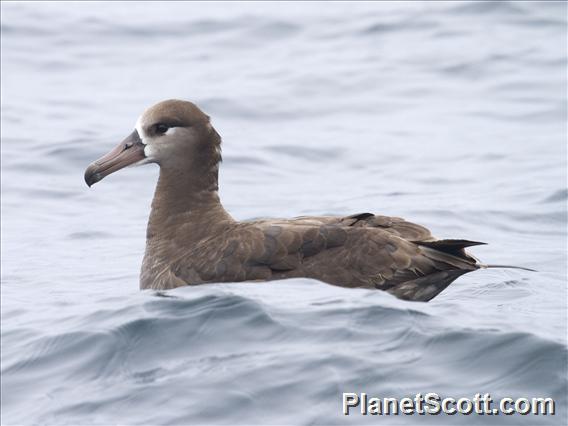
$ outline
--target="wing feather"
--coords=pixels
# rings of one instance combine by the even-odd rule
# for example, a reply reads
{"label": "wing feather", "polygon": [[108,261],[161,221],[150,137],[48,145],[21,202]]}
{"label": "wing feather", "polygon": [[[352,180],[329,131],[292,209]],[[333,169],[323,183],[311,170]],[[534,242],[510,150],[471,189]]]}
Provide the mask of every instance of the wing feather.
{"label": "wing feather", "polygon": [[426,228],[398,218],[362,213],[345,217],[322,216],[318,217],[303,217],[287,220],[261,220],[237,223],[232,229],[199,243],[184,252],[175,264],[173,270],[176,280],[190,284],[233,281],[266,280],[293,277],[307,277],[346,287],[365,287],[386,290],[400,298],[428,300],[440,292],[456,277],[470,270],[476,269],[475,260],[462,254],[463,247],[470,242],[456,240],[445,246],[437,242]]}

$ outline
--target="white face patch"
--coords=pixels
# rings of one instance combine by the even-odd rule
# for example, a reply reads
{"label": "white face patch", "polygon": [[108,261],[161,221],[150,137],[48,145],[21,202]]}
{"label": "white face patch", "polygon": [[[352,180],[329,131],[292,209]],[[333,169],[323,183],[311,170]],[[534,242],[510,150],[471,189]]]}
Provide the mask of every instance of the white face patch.
{"label": "white face patch", "polygon": [[177,132],[178,127],[171,127],[163,134],[167,135],[171,135],[175,134],[176,130]]}
{"label": "white face patch", "polygon": [[146,157],[146,159],[152,159],[153,149],[154,148],[150,145],[146,145],[144,148],[144,153]]}
{"label": "white face patch", "polygon": [[135,125],[135,128],[143,144],[147,145],[146,135],[143,129],[142,123],[141,122],[142,116],[140,116],[137,121]]}

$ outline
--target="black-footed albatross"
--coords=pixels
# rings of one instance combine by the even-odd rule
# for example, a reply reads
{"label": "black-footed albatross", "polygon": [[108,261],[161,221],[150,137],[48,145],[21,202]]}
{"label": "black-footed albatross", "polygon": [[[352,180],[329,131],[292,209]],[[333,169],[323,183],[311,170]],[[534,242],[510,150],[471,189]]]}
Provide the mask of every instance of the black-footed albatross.
{"label": "black-footed albatross", "polygon": [[208,116],[192,103],[179,100],[166,100],[147,109],[138,120],[134,131],[112,151],[87,167],[84,180],[90,186],[125,166],[158,163],[160,171],[147,228],[146,248],[140,276],[140,289],[169,289],[181,286],[217,282],[233,282],[304,277],[316,279],[338,286],[382,289],[404,300],[430,301],[461,275],[488,266],[480,263],[463,248],[484,243],[457,239],[437,240],[428,229],[400,218],[361,213],[342,217],[327,216],[241,221],[234,220],[222,206],[218,193],[218,169],[221,158],[221,138],[211,124]]}

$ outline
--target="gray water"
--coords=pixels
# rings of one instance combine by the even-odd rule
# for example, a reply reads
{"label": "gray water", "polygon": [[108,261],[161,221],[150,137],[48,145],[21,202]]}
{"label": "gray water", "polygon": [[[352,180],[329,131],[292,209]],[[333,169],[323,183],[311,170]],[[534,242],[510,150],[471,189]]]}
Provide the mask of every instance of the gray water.
{"label": "gray water", "polygon": [[[567,188],[566,179],[567,3],[440,3],[11,3],[2,3],[2,164],[2,298],[2,424],[363,424],[565,424],[567,409]],[[82,180],[85,167],[129,134],[143,109],[167,97],[193,100],[207,112],[224,140],[220,185],[223,204],[236,219],[370,212],[400,216],[429,227],[436,236],[489,242],[471,251],[485,262],[521,265],[539,272],[493,269],[465,275],[429,304],[404,302],[382,292],[339,288],[303,279],[266,283],[215,284],[160,293],[138,291],[138,275],[145,242],[145,227],[158,170],[155,165],[122,170],[89,189]],[[489,392],[493,397],[555,397],[556,416],[393,416],[386,418],[341,413],[342,392],[367,392],[370,396],[401,397],[430,392],[456,398]]]}

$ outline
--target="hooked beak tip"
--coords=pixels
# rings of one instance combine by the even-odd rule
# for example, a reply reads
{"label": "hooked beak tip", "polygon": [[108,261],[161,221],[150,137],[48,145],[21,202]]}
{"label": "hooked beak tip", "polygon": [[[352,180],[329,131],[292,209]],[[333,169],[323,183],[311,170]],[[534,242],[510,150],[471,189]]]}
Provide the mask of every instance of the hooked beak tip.
{"label": "hooked beak tip", "polygon": [[89,188],[90,187],[102,179],[101,173],[97,173],[94,169],[95,168],[93,164],[91,164],[87,169],[85,172],[84,179]]}
{"label": "hooked beak tip", "polygon": [[101,180],[106,176],[116,171],[128,166],[138,163],[145,158],[144,145],[135,129],[126,139],[108,153],[99,159],[89,165],[85,171],[84,180],[89,187]]}

